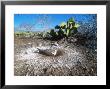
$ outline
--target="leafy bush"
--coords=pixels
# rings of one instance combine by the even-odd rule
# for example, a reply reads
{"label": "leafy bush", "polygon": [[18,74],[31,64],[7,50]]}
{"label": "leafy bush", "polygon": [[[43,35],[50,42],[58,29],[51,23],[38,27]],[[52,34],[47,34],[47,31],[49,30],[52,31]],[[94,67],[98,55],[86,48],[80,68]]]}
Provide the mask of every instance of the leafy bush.
{"label": "leafy bush", "polygon": [[[53,29],[50,30],[50,32],[45,33],[49,35],[46,35],[50,37],[49,38],[53,40],[65,38],[66,37],[67,38],[72,35],[76,34],[78,32],[77,29],[80,25],[76,23],[75,22],[73,18],[70,18],[67,22],[63,22],[59,25],[57,25],[55,26],[55,30]],[[57,29],[58,29],[58,31],[54,31]]]}

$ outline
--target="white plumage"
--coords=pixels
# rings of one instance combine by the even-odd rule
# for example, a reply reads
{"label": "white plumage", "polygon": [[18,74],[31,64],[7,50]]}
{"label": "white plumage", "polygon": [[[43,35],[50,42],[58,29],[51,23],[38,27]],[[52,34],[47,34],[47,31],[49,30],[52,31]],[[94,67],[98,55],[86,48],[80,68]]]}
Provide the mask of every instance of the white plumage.
{"label": "white plumage", "polygon": [[37,49],[33,52],[36,53],[37,53],[48,56],[56,56],[60,54],[61,52],[60,47],[57,43],[53,43],[53,44],[50,45],[52,46],[44,46],[40,47],[42,46],[35,48]]}

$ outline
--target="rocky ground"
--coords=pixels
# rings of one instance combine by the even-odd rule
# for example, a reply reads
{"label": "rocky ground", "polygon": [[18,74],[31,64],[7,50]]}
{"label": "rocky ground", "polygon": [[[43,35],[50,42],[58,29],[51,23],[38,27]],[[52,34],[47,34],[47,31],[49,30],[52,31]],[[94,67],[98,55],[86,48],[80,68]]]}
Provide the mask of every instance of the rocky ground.
{"label": "rocky ground", "polygon": [[[44,46],[50,46],[50,45],[52,42],[52,41],[42,39],[32,38],[21,38],[15,37],[14,50],[15,53],[14,58],[14,75],[17,76],[96,76],[97,74],[97,54],[96,50],[93,50],[91,49],[76,43],[74,42],[78,40],[73,38],[71,39],[75,39],[74,40],[70,42],[66,41],[63,39],[57,42],[59,45],[61,49],[61,51],[60,55],[56,56],[48,56],[37,53],[34,53],[33,50],[34,49],[37,47]],[[53,42],[54,43],[54,40]]]}

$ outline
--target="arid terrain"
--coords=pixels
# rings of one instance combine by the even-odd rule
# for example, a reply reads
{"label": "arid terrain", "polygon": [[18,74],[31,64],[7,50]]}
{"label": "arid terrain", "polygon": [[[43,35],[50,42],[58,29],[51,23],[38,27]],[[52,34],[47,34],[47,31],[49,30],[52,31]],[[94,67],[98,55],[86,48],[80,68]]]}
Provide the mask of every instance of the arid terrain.
{"label": "arid terrain", "polygon": [[14,40],[15,41],[14,44],[14,75],[17,76],[96,76],[97,74],[97,51],[89,48],[82,45],[80,45],[86,42],[80,40],[80,43],[78,43],[78,39],[73,38],[67,41],[63,39],[58,41],[57,40],[58,45],[60,48],[61,52],[56,56],[48,56],[44,55],[34,52],[34,49],[35,51],[37,47],[43,47],[41,46],[47,47],[51,45],[51,43],[55,43],[57,41],[52,41],[44,39],[37,38],[31,37],[15,37]]}

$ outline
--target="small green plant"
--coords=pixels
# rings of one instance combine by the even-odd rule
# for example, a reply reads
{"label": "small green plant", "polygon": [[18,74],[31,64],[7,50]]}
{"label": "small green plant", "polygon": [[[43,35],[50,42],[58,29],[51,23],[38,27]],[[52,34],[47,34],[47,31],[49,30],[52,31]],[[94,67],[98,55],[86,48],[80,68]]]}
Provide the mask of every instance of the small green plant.
{"label": "small green plant", "polygon": [[52,29],[45,34],[47,37],[48,38],[50,38],[52,40],[57,38],[58,37],[58,33],[54,31],[56,30]]}
{"label": "small green plant", "polygon": [[56,24],[55,29],[58,29],[58,31],[56,31],[53,29],[50,30],[50,32],[47,32],[48,36],[49,34],[52,39],[57,39],[66,38],[64,37],[68,38],[68,37],[73,35],[77,33],[78,32],[77,29],[80,25],[76,23],[75,22],[74,18],[70,18],[67,22],[63,22],[59,25],[57,25]]}
{"label": "small green plant", "polygon": [[77,29],[80,25],[75,23],[74,19],[72,18],[71,18],[66,22],[68,23],[61,28],[64,28],[66,30],[63,30],[67,38],[68,37],[72,35],[77,33],[78,32]]}

